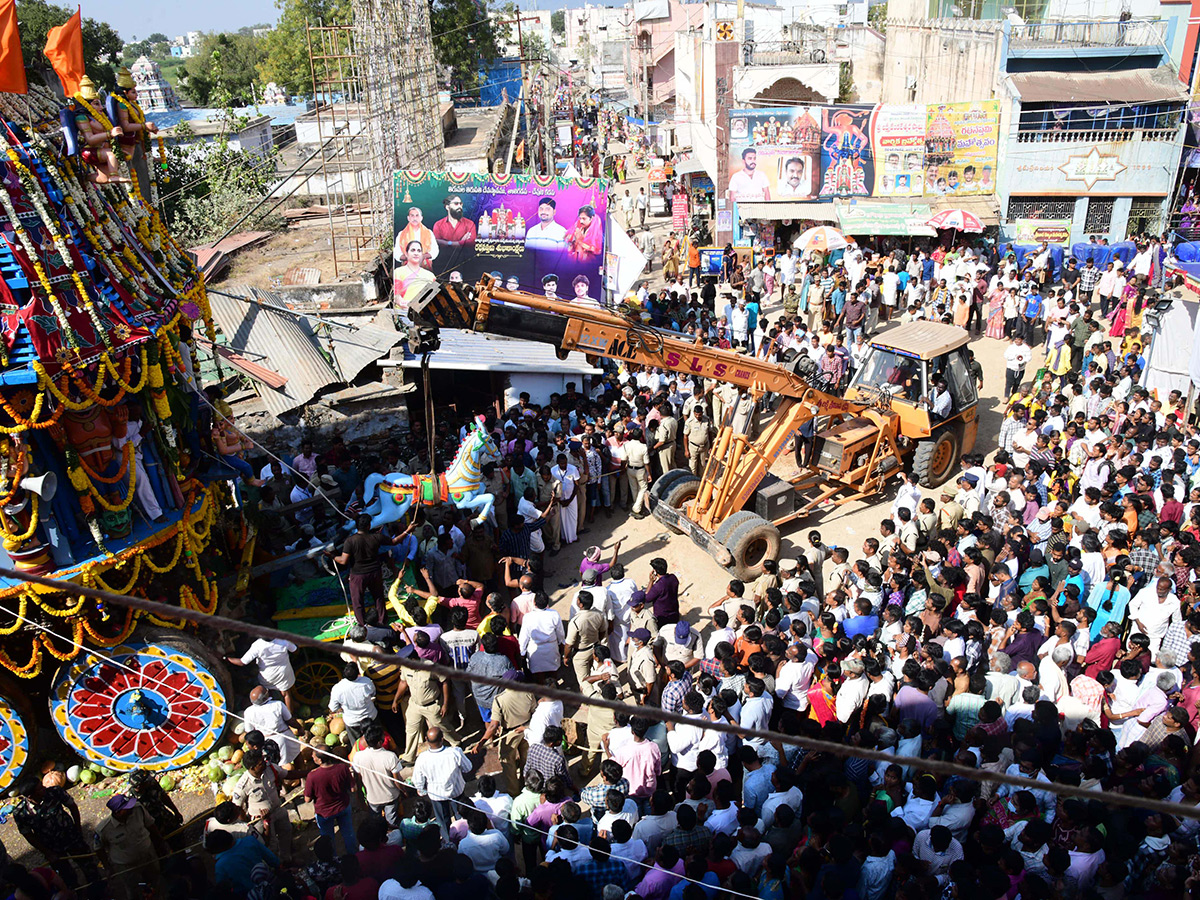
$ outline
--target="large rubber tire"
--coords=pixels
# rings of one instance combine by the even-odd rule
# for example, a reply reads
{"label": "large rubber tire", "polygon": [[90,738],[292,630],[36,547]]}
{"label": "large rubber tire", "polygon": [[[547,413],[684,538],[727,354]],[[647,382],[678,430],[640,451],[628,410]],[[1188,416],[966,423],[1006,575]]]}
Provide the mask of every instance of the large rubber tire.
{"label": "large rubber tire", "polygon": [[690,470],[683,468],[676,468],[667,471],[652,483],[649,490],[649,497],[654,501],[662,501],[676,482],[683,477],[692,477]]}
{"label": "large rubber tire", "polygon": [[734,577],[747,583],[762,574],[762,562],[767,559],[778,559],[781,543],[781,536],[778,528],[755,514],[752,519],[745,520],[734,530],[725,545],[733,557],[733,562],[729,568]]}
{"label": "large rubber tire", "polygon": [[728,539],[739,526],[745,522],[758,518],[757,514],[749,510],[740,510],[731,514],[719,525],[714,534],[716,542],[728,545]]}
{"label": "large rubber tire", "polygon": [[[700,489],[701,481],[699,477],[690,474],[685,477],[677,478],[662,497],[662,502],[675,509],[681,509],[688,502],[696,498]],[[683,534],[683,530],[668,524],[668,528],[677,533]]]}
{"label": "large rubber tire", "polygon": [[917,474],[920,484],[927,488],[936,488],[945,482],[953,473],[960,456],[960,434],[956,428],[950,427],[936,432],[929,438],[919,442],[915,451],[913,462],[913,471]]}

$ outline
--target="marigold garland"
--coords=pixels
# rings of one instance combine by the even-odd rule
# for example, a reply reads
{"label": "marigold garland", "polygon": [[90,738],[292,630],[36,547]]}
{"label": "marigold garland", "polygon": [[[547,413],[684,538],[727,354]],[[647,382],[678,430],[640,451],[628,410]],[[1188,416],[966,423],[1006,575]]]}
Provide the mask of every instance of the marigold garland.
{"label": "marigold garland", "polygon": [[133,463],[134,455],[131,441],[122,446],[122,462],[118,473],[114,476],[109,477],[100,475],[89,468],[81,455],[79,459],[79,465],[86,475],[94,481],[106,484],[116,484],[124,481],[130,467]]}
{"label": "marigold garland", "polygon": [[11,549],[30,539],[35,533],[39,523],[39,498],[37,494],[32,494],[30,517],[31,521],[27,530],[20,534],[13,534],[5,530],[2,536],[5,549]]}
{"label": "marigold garland", "polygon": [[36,678],[42,672],[42,655],[40,650],[41,638],[40,634],[34,637],[31,642],[31,656],[29,662],[21,667],[0,647],[0,664],[19,677],[29,679]]}

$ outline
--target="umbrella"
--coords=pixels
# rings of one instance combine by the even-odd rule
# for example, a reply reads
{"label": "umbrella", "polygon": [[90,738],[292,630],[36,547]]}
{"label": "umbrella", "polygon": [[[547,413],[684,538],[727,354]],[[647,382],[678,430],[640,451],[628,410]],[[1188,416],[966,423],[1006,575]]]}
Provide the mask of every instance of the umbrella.
{"label": "umbrella", "polygon": [[985,230],[982,222],[974,215],[964,210],[958,209],[947,209],[936,214],[927,221],[927,225],[937,229],[947,229],[972,233],[981,233]]}
{"label": "umbrella", "polygon": [[815,250],[825,253],[847,247],[849,243],[843,234],[831,227],[822,225],[811,228],[802,233],[794,242],[794,246],[801,249],[805,253]]}

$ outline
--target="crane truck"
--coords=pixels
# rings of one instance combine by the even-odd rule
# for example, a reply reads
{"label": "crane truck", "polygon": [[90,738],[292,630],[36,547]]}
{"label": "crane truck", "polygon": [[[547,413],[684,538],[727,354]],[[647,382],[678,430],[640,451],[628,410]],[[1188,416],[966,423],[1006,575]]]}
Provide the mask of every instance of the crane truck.
{"label": "crane truck", "polygon": [[[881,493],[909,461],[925,486],[935,486],[948,479],[961,454],[973,448],[977,429],[977,397],[966,354],[967,332],[953,326],[923,321],[900,326],[870,343],[870,352],[841,396],[818,387],[806,376],[803,356],[781,364],[706,345],[612,310],[502,289],[486,275],[475,285],[460,283],[430,284],[410,304],[410,348],[416,353],[435,351],[440,328],[456,328],[552,344],[561,359],[572,351],[731,384],[753,401],[769,394],[779,398],[772,417],[755,433],[746,416],[725,415],[702,476],[680,468],[663,472],[650,489],[653,515],[677,533],[686,534],[736,577],[749,580],[761,572],[763,560],[778,558],[781,542],[779,526],[806,515],[823,503],[840,504]],[[952,397],[950,413],[939,417],[929,408],[930,387],[944,377]],[[812,446],[803,458],[796,435],[812,422]],[[796,448],[795,461],[779,459],[790,444]],[[778,461],[781,473],[770,472]]]}

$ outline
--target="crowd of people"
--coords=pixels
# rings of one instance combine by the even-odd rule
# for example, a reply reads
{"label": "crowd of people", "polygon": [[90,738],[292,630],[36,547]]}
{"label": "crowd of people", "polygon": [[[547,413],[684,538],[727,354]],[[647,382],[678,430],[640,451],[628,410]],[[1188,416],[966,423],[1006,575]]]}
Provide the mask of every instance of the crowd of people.
{"label": "crowd of people", "polygon": [[[730,580],[681,605],[680,581],[663,555],[627,567],[618,541],[600,540],[596,514],[646,516],[653,479],[680,465],[702,472],[719,422],[751,414],[758,399],[719,383],[623,365],[537,405],[525,394],[511,410],[475,409],[502,455],[480,473],[496,505],[481,522],[450,506],[424,509],[399,524],[373,530],[362,485],[370,473],[442,471],[474,420],[414,423],[411,440],[368,451],[338,441],[319,454],[308,441],[282,460],[258,459],[229,416],[221,417],[222,454],[239,460],[239,495],[268,547],[284,552],[353,523],[330,564],[345,574],[353,618],[328,706],[350,737],[348,749],[310,740],[298,720],[290,642],[256,639],[228,658],[245,677],[243,776],[205,824],[201,849],[180,845],[181,816],[152,778],[107,801],[109,818],[87,835],[68,792],[32,781],[14,806],[13,821],[48,865],[2,870],[14,897],[68,896],[83,881],[94,895],[411,900],[554,898],[670,900],[939,900],[944,897],[1021,900],[1166,900],[1200,893],[1194,870],[1200,835],[1200,437],[1178,393],[1161,402],[1140,386],[1139,316],[1161,275],[1154,260],[1127,280],[1072,263],[1048,279],[1046,258],[964,248],[881,255],[853,246],[835,258],[792,255],[744,266],[730,247],[720,280],[685,282],[693,266],[637,300],[650,322],[768,359],[808,352],[827,387],[844,383],[869,335],[891,319],[935,318],[1012,342],[997,452],[965,454],[956,478],[929,497],[906,475],[872,536],[850,547],[807,531],[790,558],[767,559],[754,582]],[[457,676],[406,668],[386,698],[380,665],[353,654],[378,648],[444,665]],[[1190,806],[1181,816],[1105,803],[1107,793]],[[311,801],[317,835],[294,834],[298,799]],[[920,761],[952,762],[978,775],[933,775]],[[527,683],[565,687],[575,699],[534,697]],[[990,778],[1000,772],[1041,784],[1022,789]],[[842,745],[844,754],[810,750],[811,739]],[[659,722],[658,710],[687,716],[686,724]],[[859,748],[897,757],[875,761],[852,755]],[[504,688],[470,681],[481,674],[512,683]],[[624,704],[623,711],[588,704],[595,697]],[[1055,785],[1087,789],[1087,797],[1057,793]],[[551,588],[549,567],[571,583]],[[762,311],[783,302],[774,325]]]}

